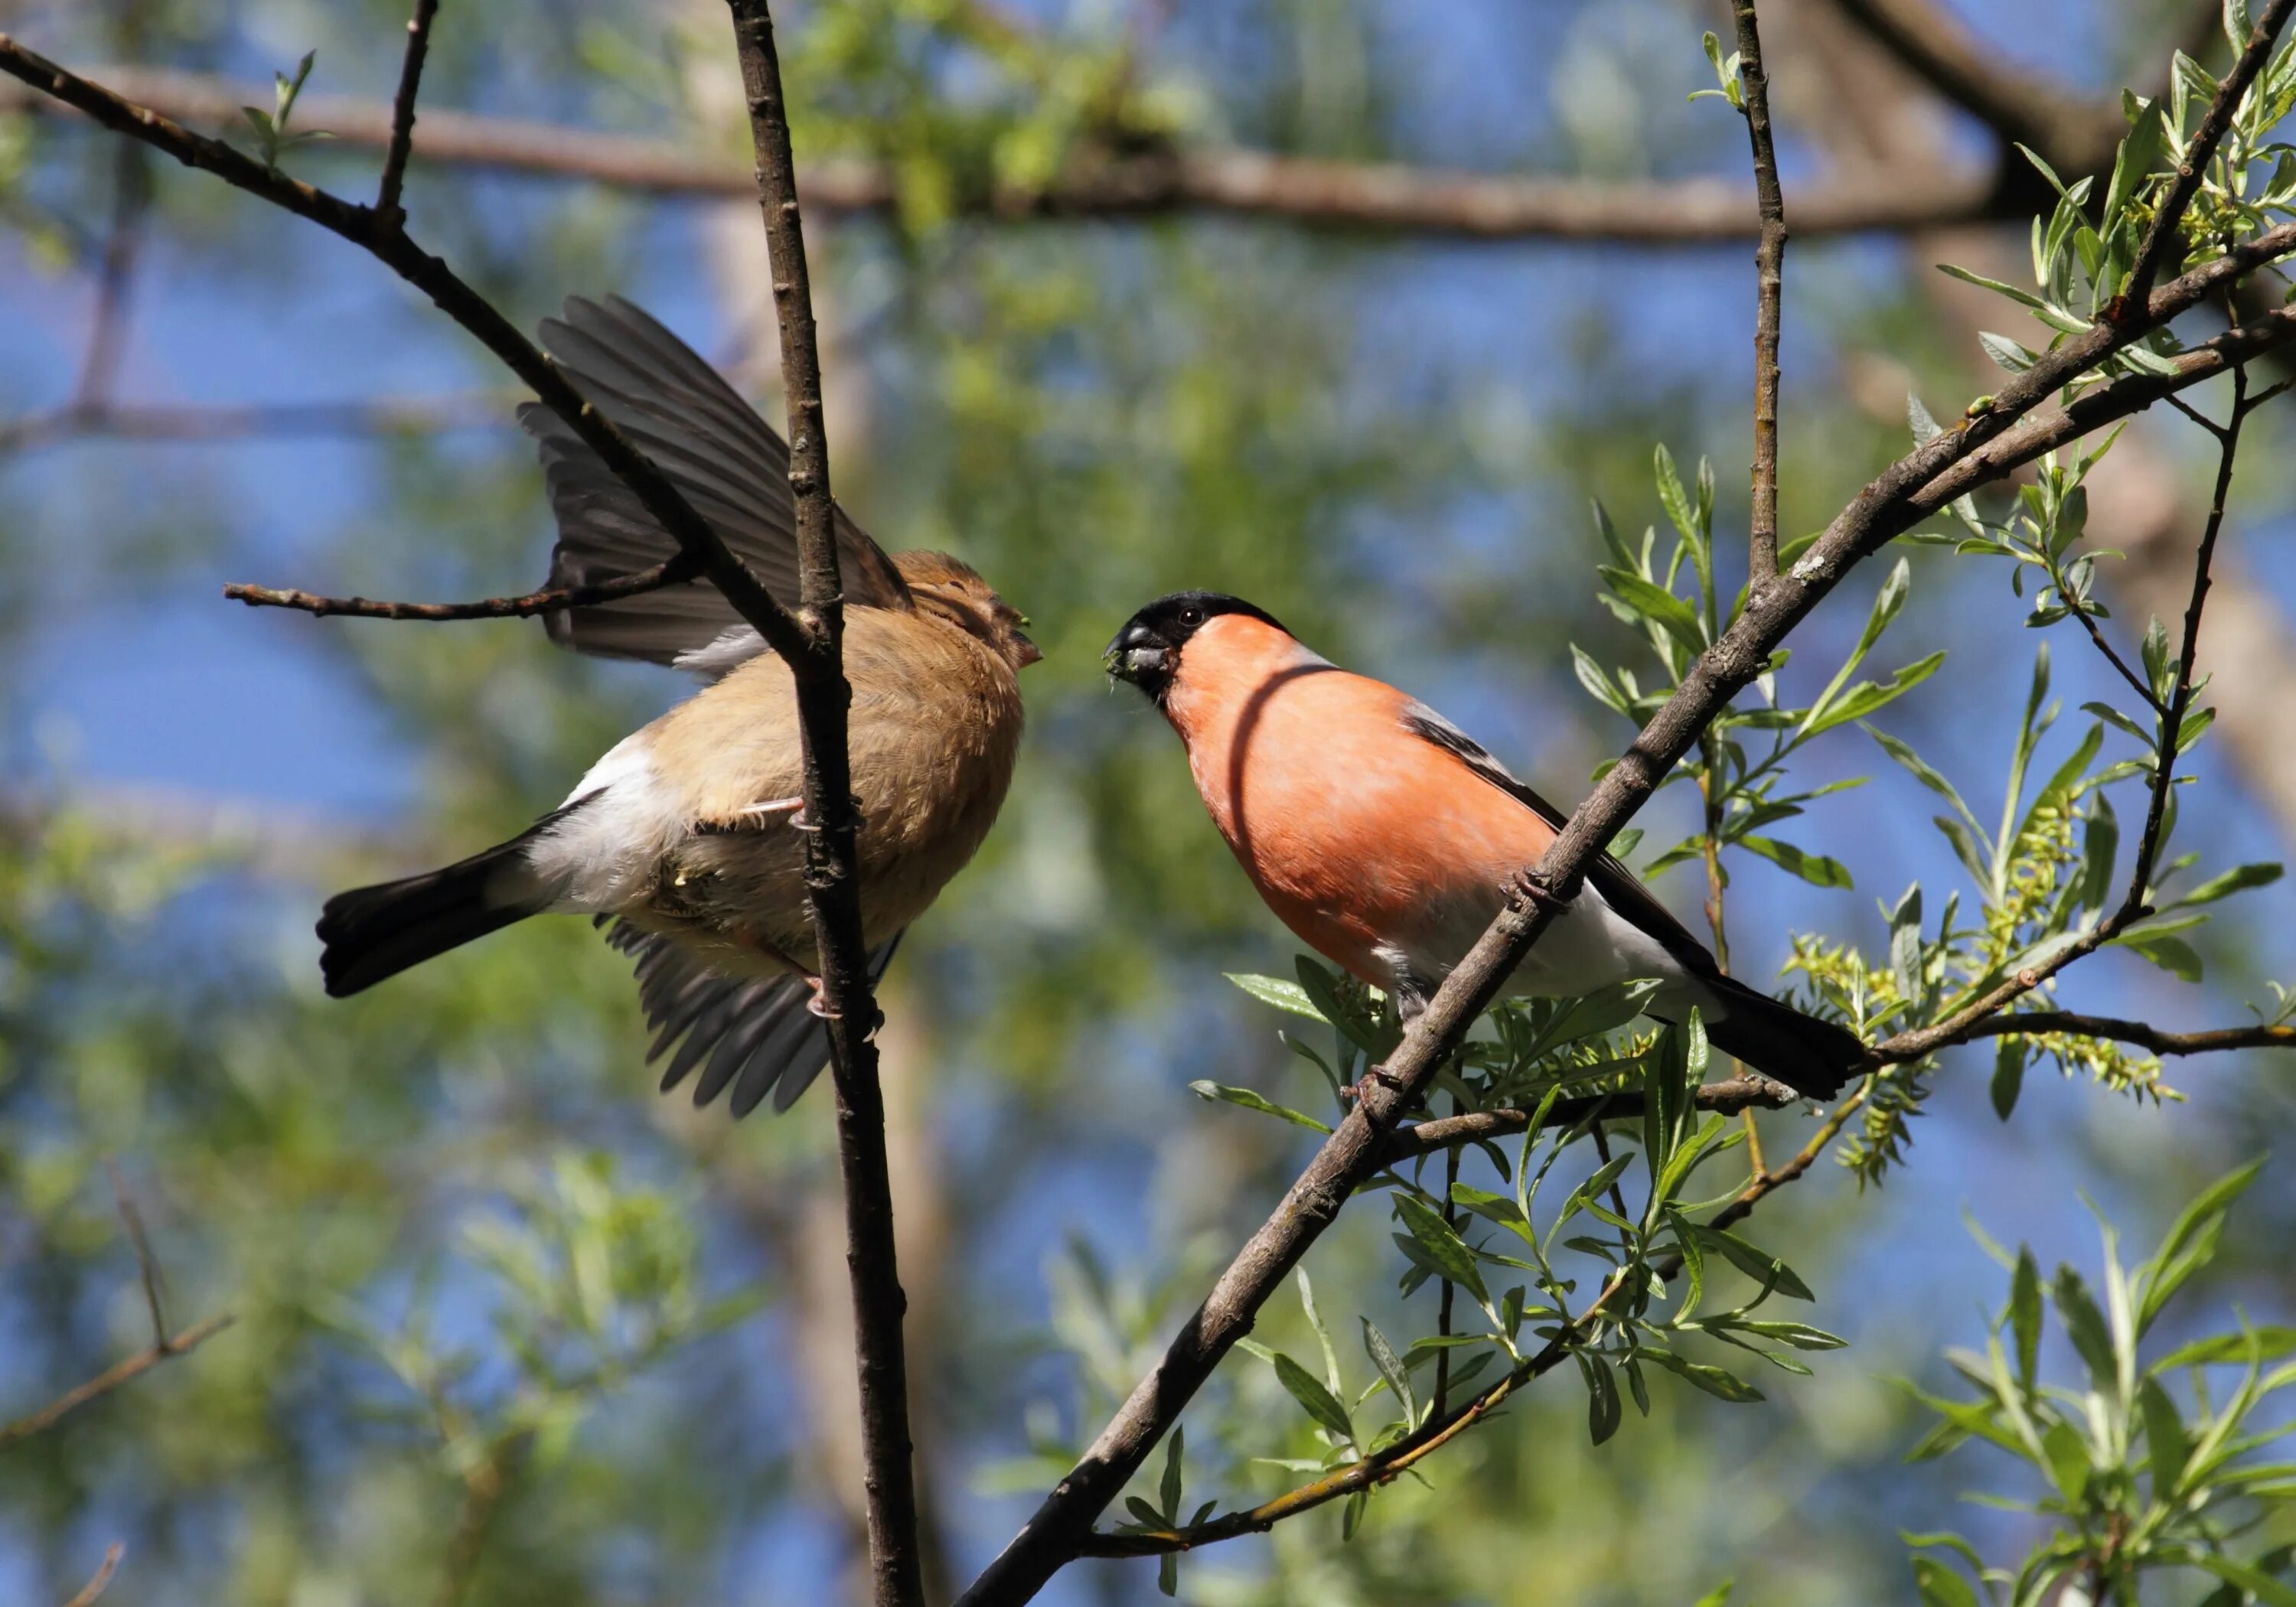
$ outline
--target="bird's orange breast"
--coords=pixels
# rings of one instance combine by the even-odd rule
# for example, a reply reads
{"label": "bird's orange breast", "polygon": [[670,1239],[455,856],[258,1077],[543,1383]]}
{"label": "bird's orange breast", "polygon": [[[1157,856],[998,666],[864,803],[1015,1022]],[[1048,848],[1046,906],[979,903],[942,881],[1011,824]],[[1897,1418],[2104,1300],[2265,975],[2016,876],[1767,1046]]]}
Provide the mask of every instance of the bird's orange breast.
{"label": "bird's orange breast", "polygon": [[1539,857],[1554,833],[1544,819],[1404,726],[1412,700],[1390,685],[1341,670],[1311,654],[1286,635],[1247,616],[1216,618],[1187,643],[1165,710],[1186,743],[1194,780],[1214,821],[1267,904],[1299,937],[1352,973],[1381,988],[1392,985],[1392,971],[1377,955],[1381,946],[1418,947],[1467,905],[1477,930],[1496,912],[1506,876]]}

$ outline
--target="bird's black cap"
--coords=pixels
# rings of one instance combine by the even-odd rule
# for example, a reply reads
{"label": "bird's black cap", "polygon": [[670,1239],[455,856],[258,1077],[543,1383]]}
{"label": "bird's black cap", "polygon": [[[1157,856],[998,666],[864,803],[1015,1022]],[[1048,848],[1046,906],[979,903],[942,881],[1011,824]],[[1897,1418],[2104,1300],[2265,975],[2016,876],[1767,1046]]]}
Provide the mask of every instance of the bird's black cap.
{"label": "bird's black cap", "polygon": [[1177,658],[1185,643],[1211,619],[1228,614],[1249,615],[1290,635],[1279,620],[1258,606],[1227,594],[1198,590],[1166,594],[1138,610],[1111,640],[1103,654],[1111,676],[1135,685],[1145,694],[1160,702],[1177,668]]}

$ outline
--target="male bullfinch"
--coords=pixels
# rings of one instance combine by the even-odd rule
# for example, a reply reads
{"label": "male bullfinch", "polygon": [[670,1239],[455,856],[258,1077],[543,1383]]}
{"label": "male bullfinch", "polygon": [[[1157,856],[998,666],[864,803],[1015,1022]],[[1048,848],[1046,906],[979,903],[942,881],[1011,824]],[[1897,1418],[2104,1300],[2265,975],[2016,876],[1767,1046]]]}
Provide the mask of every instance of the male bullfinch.
{"label": "male bullfinch", "polygon": [[[676,665],[707,683],[700,693],[618,744],[584,775],[563,803],[520,836],[442,870],[335,896],[317,925],[326,991],[345,996],[486,933],[545,911],[589,914],[635,962],[657,1058],[683,1037],[661,1081],[667,1092],[701,1062],[697,1105],[728,1087],[736,1117],[770,1094],[786,1110],[827,1062],[828,1041],[816,1013],[818,961],[804,896],[800,723],[791,671],[707,581],[695,581],[544,617],[552,639],[579,652]],[[1023,722],[1016,672],[1041,656],[1020,628],[1025,622],[970,566],[938,552],[888,555],[839,509],[835,525],[843,590],[852,785],[863,817],[858,841],[862,916],[873,974],[881,974],[899,937],[981,844],[1008,791]],[[541,329],[545,348],[586,396],[631,436],[782,603],[796,604],[797,563],[788,447],[704,360],[631,303],[576,299]],[[519,421],[537,439],[559,531],[548,585],[590,585],[647,569],[676,554],[673,540],[554,413],[529,403]]]}
{"label": "male bullfinch", "polygon": [[[1229,595],[1192,591],[1160,598],[1134,615],[1106,649],[1110,671],[1151,697],[1183,740],[1197,787],[1215,824],[1270,908],[1308,946],[1414,1013],[1498,915],[1509,880],[1538,860],[1566,818],[1440,715],[1392,686],[1340,669],[1303,645],[1263,610]],[[1858,1038],[1842,1027],[1805,1015],[1722,974],[1708,950],[1616,859],[1605,855],[1509,981],[1509,992],[1572,996],[1628,980],[1658,980],[1650,1013],[1675,1020],[1695,1005],[1713,1043],[1753,1068],[1814,1098],[1833,1096],[1865,1053]]]}

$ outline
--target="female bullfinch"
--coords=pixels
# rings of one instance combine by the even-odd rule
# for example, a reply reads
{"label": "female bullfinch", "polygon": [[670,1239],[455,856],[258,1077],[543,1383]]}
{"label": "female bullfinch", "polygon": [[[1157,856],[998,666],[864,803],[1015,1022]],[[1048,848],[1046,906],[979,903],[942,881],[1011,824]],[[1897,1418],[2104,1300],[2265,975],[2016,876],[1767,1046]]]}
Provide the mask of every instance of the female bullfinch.
{"label": "female bullfinch", "polygon": [[[661,1081],[666,1092],[708,1057],[694,1090],[700,1105],[730,1086],[733,1113],[744,1114],[769,1093],[786,1110],[828,1061],[826,1033],[808,1006],[817,997],[817,958],[804,898],[800,726],[791,673],[710,585],[699,580],[544,617],[552,639],[578,652],[676,665],[708,682],[701,692],[612,748],[577,784],[564,803],[520,836],[443,870],[336,896],[317,924],[327,992],[348,996],[486,933],[545,911],[587,914],[632,955],[658,1058],[683,1037]],[[899,936],[977,851],[1005,798],[1023,722],[1016,672],[1039,658],[1020,616],[963,562],[932,552],[887,554],[839,509],[835,525],[843,589],[852,784],[863,819],[858,839],[862,916],[873,975],[882,974]],[[787,446],[701,357],[629,302],[573,300],[542,329],[545,347],[586,395],[630,435],[781,602],[796,603],[797,562]],[[675,543],[555,414],[529,403],[520,422],[537,440],[559,532],[548,586],[584,586],[640,571],[675,555]]]}
{"label": "female bullfinch", "polygon": [[[1229,595],[1192,591],[1163,597],[1136,612],[1106,650],[1110,672],[1151,697],[1183,740],[1197,788],[1216,825],[1270,908],[1307,944],[1414,1013],[1500,913],[1507,881],[1538,860],[1566,818],[1451,723],[1397,688],[1340,669],[1303,645],[1263,610]],[[1617,860],[1605,855],[1509,981],[1510,992],[1572,996],[1628,980],[1658,980],[1651,1013],[1675,1020],[1695,1005],[1714,1044],[1753,1068],[1814,1098],[1833,1095],[1865,1054],[1858,1037],[1841,1027],[1805,1015],[1722,974],[1708,950]]]}

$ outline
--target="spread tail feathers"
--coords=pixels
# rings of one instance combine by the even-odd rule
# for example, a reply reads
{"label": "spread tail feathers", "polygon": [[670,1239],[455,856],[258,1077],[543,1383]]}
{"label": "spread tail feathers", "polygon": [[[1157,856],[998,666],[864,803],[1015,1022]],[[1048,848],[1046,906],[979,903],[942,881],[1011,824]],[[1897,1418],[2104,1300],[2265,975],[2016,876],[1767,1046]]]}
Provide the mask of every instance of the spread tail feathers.
{"label": "spread tail feathers", "polygon": [[1866,1045],[1847,1028],[1805,1014],[1726,976],[1702,979],[1726,1014],[1706,1023],[1710,1043],[1752,1069],[1813,1099],[1834,1098],[1866,1055]]}
{"label": "spread tail feathers", "polygon": [[420,963],[546,909],[554,894],[527,865],[524,853],[535,838],[581,805],[579,800],[545,816],[520,836],[441,870],[338,894],[325,904],[316,931],[324,946],[320,962],[327,994],[339,997],[354,994]]}

